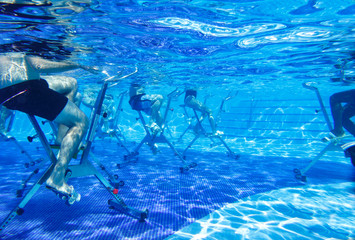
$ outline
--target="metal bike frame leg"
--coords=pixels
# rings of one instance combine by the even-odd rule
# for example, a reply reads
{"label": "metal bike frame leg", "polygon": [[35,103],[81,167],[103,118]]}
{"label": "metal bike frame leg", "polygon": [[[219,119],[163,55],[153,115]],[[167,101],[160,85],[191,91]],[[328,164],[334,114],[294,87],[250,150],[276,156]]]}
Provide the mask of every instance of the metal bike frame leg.
{"label": "metal bike frame leg", "polygon": [[[114,117],[112,128],[114,131],[114,135],[121,147],[122,147],[126,150],[129,155],[130,152],[128,148],[127,148],[124,142],[126,142],[126,140],[124,136],[118,126],[118,121],[120,114],[122,110],[123,99],[125,94],[127,93],[127,91],[123,91],[125,92],[120,93],[119,98],[119,102],[116,108],[116,111]],[[121,137],[122,135],[123,141],[122,141],[120,137]]]}
{"label": "metal bike frame leg", "polygon": [[192,147],[192,146],[197,140],[199,138],[202,136],[204,137],[208,137],[214,144],[216,144],[213,138],[215,138],[219,139],[219,140],[227,150],[230,157],[239,158],[239,155],[235,154],[229,147],[223,139],[219,135],[213,136],[209,136],[206,131],[204,127],[203,127],[198,115],[195,109],[193,109],[194,114],[197,121],[197,124],[202,132],[203,133],[199,133],[199,131],[196,136],[194,138],[188,145],[183,152],[183,154],[184,158],[185,158],[187,150]]}
{"label": "metal bike frame leg", "polygon": [[51,149],[49,144],[46,138],[37,121],[34,116],[28,115],[31,122],[36,131],[41,142],[47,154],[51,161],[51,164],[45,171],[39,179],[31,188],[25,195],[21,201],[10,213],[5,219],[2,223],[0,227],[0,233],[16,216],[21,215],[24,213],[24,209],[23,209],[25,206],[38,190],[45,181],[47,180],[54,168],[54,166],[57,161],[56,157]]}
{"label": "metal bike frame leg", "polygon": [[86,143],[86,147],[82,155],[79,165],[69,166],[69,168],[72,172],[72,175],[69,177],[76,177],[83,176],[94,175],[105,188],[111,195],[115,199],[109,201],[109,205],[114,208],[127,215],[137,219],[140,221],[144,221],[145,218],[147,218],[148,210],[142,211],[133,208],[126,205],[121,197],[114,193],[114,188],[90,162],[88,158],[90,154],[91,148],[95,133],[100,117],[103,103],[107,89],[108,83],[104,83],[95,103],[91,116],[91,124],[88,133]]}
{"label": "metal bike frame leg", "polygon": [[317,87],[315,90],[321,109],[321,110],[325,119],[329,130],[331,131],[332,129],[332,127],[329,116],[327,112],[322,99],[319,91]]}
{"label": "metal bike frame leg", "polygon": [[[180,136],[177,141],[180,142],[185,134],[189,131],[187,130],[193,129],[193,126],[192,121],[190,121],[188,126]],[[186,109],[186,106],[184,105],[180,105],[180,107],[183,107],[185,115],[188,119],[191,119]]]}
{"label": "metal bike frame leg", "polygon": [[26,155],[26,156],[29,160],[30,161],[34,161],[34,160],[22,146],[16,139],[17,138],[10,136],[5,135],[7,134],[0,133],[2,139],[3,137],[4,141],[12,141],[20,150],[22,154]]}
{"label": "metal bike frame leg", "polygon": [[196,135],[194,138],[188,145],[183,152],[183,155],[185,158],[187,150],[192,147],[192,146],[199,137],[199,135]]}
{"label": "metal bike frame leg", "polygon": [[236,156],[234,152],[233,152],[222,138],[222,137],[218,135],[215,137],[217,137],[227,150],[230,156],[235,157],[237,157],[237,154]]}
{"label": "metal bike frame leg", "polygon": [[330,143],[320,151],[312,160],[306,167],[300,170],[301,175],[305,175],[316,162],[328,151],[329,151],[335,147],[334,143]]}
{"label": "metal bike frame leg", "polygon": [[116,131],[118,130],[115,130],[113,134],[119,143],[121,147],[125,149],[125,150],[129,155],[130,151],[129,150],[120,138],[119,136],[122,135]]}
{"label": "metal bike frame leg", "polygon": [[[34,162],[34,160],[17,140],[16,138],[7,134],[7,133],[11,131],[15,118],[15,111],[12,111],[10,118],[6,127],[6,132],[0,132],[0,139],[2,139],[5,141],[11,141],[20,149],[21,153],[26,155],[30,162]],[[0,104],[0,112],[2,107]]]}

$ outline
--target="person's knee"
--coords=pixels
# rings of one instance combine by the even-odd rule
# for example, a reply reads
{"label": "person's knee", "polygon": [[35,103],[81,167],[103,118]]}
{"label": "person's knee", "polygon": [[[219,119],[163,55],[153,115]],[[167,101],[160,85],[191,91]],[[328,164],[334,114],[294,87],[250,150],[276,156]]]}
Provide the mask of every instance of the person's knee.
{"label": "person's knee", "polygon": [[161,106],[164,100],[164,97],[161,95],[156,95],[155,99],[154,100],[155,105],[160,106]]}
{"label": "person's knee", "polygon": [[152,106],[151,106],[153,111],[156,111],[154,110],[158,111],[160,108],[163,102],[164,98],[162,95],[156,95],[153,102]]}
{"label": "person's knee", "polygon": [[78,127],[76,128],[80,130],[78,131],[81,131],[80,135],[84,135],[87,131],[89,127],[89,120],[85,113],[80,110],[77,113],[77,119],[73,123],[72,127]]}
{"label": "person's knee", "polygon": [[77,122],[76,121],[74,127],[76,127],[76,131],[78,135],[80,138],[81,140],[84,137],[88,130],[89,126],[89,120],[87,116],[83,113],[82,114]]}
{"label": "person's knee", "polygon": [[83,97],[81,93],[79,92],[78,91],[74,98],[74,103],[79,107],[81,104]]}
{"label": "person's knee", "polygon": [[157,96],[157,100],[162,101],[164,100],[164,97],[162,95],[158,94]]}
{"label": "person's knee", "polygon": [[86,131],[89,125],[89,120],[88,118],[83,111],[76,106],[73,102],[69,101],[68,101],[66,106],[65,107],[59,114],[54,121],[55,122],[59,124],[63,124],[69,128],[76,127],[80,129],[84,132]]}
{"label": "person's knee", "polygon": [[72,98],[75,103],[76,97],[77,99],[78,84],[77,80],[74,78],[70,77],[70,88],[69,86],[70,90],[69,88],[70,92],[69,95],[72,95]]}
{"label": "person's knee", "polygon": [[82,129],[84,133],[86,133],[89,127],[89,120],[87,116],[83,113],[82,112],[83,116],[82,115],[81,120],[80,124]]}
{"label": "person's knee", "polygon": [[206,115],[208,115],[208,117],[211,117],[212,115],[212,110],[205,105],[201,105],[201,112]]}
{"label": "person's knee", "polygon": [[76,78],[64,76],[57,76],[55,80],[57,81],[61,81],[62,83],[52,86],[54,87],[53,91],[54,90],[64,95],[69,99],[74,102],[76,102],[78,92],[78,83],[76,79]]}
{"label": "person's knee", "polygon": [[49,86],[49,88],[60,93],[65,95],[69,95],[71,94],[74,96],[76,93],[78,89],[78,83],[76,79],[76,78],[65,76],[59,76],[56,75],[52,76],[46,76],[45,79],[47,82]]}
{"label": "person's knee", "polygon": [[77,91],[78,87],[78,83],[76,79],[76,78],[71,77],[67,77],[67,80],[69,84],[69,88],[73,91]]}

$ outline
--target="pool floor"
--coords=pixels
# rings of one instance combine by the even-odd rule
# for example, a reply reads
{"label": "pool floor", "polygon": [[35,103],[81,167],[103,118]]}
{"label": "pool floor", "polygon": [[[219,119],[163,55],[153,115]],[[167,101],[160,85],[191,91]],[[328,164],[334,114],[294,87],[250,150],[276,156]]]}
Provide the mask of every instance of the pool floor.
{"label": "pool floor", "polygon": [[[319,161],[308,173],[308,183],[304,184],[294,178],[293,168],[305,166],[310,159],[255,156],[241,153],[239,160],[230,158],[223,152],[202,152],[191,149],[187,155],[187,160],[197,162],[198,166],[186,173],[179,173],[180,161],[169,148],[162,145],[158,154],[153,155],[147,146],[142,147],[138,161],[121,169],[116,168],[116,164],[122,162],[123,151],[114,140],[95,141],[93,152],[107,168],[126,183],[118,192],[127,205],[141,210],[149,209],[149,218],[143,223],[109,208],[107,202],[112,197],[94,177],[71,178],[69,181],[82,196],[81,201],[69,207],[53,193],[42,186],[24,208],[24,214],[15,218],[0,234],[0,239],[183,239],[354,239],[354,235],[355,169],[349,161]],[[0,152],[1,184],[0,213],[1,221],[5,218],[21,199],[16,198],[16,190],[21,186],[21,179],[25,178],[32,172],[23,166],[27,159],[10,143],[2,143]],[[45,156],[39,143],[24,144],[33,157]]]}

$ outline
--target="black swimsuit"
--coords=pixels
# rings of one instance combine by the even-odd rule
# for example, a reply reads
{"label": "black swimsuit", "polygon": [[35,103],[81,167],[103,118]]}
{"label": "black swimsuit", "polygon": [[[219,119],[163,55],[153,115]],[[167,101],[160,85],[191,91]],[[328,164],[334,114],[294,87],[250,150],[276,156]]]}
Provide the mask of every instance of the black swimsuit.
{"label": "black swimsuit", "polygon": [[141,98],[147,94],[137,94],[139,95],[132,96],[129,101],[129,103],[131,106],[133,110],[142,111],[146,112],[149,115],[151,111],[151,107],[153,103],[151,100],[147,99],[142,100]]}
{"label": "black swimsuit", "polygon": [[197,91],[192,89],[188,89],[190,90],[186,90],[185,96],[184,100],[185,99],[189,96],[194,96],[196,99],[197,95]]}
{"label": "black swimsuit", "polygon": [[0,89],[0,104],[12,110],[17,110],[31,115],[35,115],[41,117],[50,121],[53,121],[65,107],[68,101],[68,98],[61,94],[49,88],[48,83],[43,79],[38,80],[29,80]]}

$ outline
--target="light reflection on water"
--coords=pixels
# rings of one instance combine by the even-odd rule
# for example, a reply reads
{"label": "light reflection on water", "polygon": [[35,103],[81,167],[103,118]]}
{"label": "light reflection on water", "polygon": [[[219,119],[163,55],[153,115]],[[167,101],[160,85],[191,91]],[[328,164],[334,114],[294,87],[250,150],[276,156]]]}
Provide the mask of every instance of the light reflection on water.
{"label": "light reflection on water", "polygon": [[306,27],[302,27],[291,31],[286,34],[275,34],[267,36],[252,38],[245,38],[238,41],[238,46],[244,48],[248,48],[255,47],[261,45],[273,43],[278,43],[301,42],[309,42],[311,38],[313,42],[322,41],[335,39],[337,36],[337,32],[330,32],[329,30],[316,28]]}
{"label": "light reflection on water", "polygon": [[169,18],[159,19],[152,22],[173,28],[180,29],[191,30],[199,32],[203,34],[218,37],[237,37],[254,34],[271,31],[282,29],[287,27],[283,24],[267,23],[261,24],[255,23],[237,28],[233,28],[213,25],[201,23],[202,22],[192,21],[188,19],[184,19],[171,17]]}
{"label": "light reflection on water", "polygon": [[355,216],[354,197],[355,183],[351,182],[324,185],[309,185],[302,187],[294,187],[281,189],[248,197],[237,202],[226,206],[197,221],[189,226],[167,239],[266,239],[353,239],[355,236]]}

